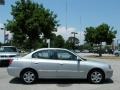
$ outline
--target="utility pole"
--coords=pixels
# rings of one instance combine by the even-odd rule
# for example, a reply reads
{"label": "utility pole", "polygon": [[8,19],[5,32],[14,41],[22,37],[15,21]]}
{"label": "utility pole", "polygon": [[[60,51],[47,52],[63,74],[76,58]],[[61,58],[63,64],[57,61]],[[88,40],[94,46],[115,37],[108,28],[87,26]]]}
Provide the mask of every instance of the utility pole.
{"label": "utility pole", "polygon": [[75,35],[79,33],[73,32],[70,33],[74,35],[73,43],[74,45],[73,49],[75,50]]}
{"label": "utility pole", "polygon": [[67,30],[67,20],[68,8],[68,4],[67,0],[66,1],[66,32]]}
{"label": "utility pole", "polygon": [[50,48],[50,39],[47,39],[48,48]]}

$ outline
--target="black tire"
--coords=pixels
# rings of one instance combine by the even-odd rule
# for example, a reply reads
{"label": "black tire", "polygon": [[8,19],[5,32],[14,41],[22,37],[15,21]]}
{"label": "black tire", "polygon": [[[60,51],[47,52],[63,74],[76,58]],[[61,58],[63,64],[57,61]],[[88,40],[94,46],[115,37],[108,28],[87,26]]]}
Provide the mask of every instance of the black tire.
{"label": "black tire", "polygon": [[88,73],[88,78],[87,78],[90,83],[94,84],[98,84],[103,83],[103,82],[105,78],[104,72],[103,71],[98,69],[99,70],[95,69],[97,70],[93,70]]}
{"label": "black tire", "polygon": [[2,65],[1,64],[1,60],[0,63],[0,68]]}
{"label": "black tire", "polygon": [[116,54],[114,55],[118,57],[120,55],[118,53],[114,53]]}
{"label": "black tire", "polygon": [[33,70],[28,70],[30,69],[22,71],[21,75],[20,76],[21,80],[22,78],[23,83],[28,84],[32,84],[36,82],[34,81],[36,81],[38,77],[37,73]]}

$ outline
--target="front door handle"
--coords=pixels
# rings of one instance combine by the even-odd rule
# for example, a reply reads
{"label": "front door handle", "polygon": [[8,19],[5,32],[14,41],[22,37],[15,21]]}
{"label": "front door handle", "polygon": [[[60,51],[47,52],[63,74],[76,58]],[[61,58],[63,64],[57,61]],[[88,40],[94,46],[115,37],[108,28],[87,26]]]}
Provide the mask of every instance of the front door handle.
{"label": "front door handle", "polygon": [[33,63],[36,64],[40,64],[37,62]]}

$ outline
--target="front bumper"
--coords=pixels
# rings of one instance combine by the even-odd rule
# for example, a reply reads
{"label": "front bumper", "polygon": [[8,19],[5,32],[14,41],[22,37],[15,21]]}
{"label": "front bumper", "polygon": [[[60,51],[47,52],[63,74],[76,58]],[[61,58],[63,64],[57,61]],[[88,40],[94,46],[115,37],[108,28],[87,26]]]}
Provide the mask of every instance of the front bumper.
{"label": "front bumper", "polygon": [[104,78],[109,79],[113,76],[113,70],[112,69],[107,71],[106,72],[106,77]]}

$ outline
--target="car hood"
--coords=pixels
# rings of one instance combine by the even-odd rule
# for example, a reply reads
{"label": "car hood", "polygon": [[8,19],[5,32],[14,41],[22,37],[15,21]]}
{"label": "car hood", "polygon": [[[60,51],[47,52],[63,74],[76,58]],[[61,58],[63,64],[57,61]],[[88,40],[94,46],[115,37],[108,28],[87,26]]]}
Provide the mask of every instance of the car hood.
{"label": "car hood", "polygon": [[90,66],[101,67],[107,66],[110,65],[104,62],[97,61],[93,60],[95,61],[91,60],[86,60],[88,61],[84,61],[84,65],[85,64]]}

